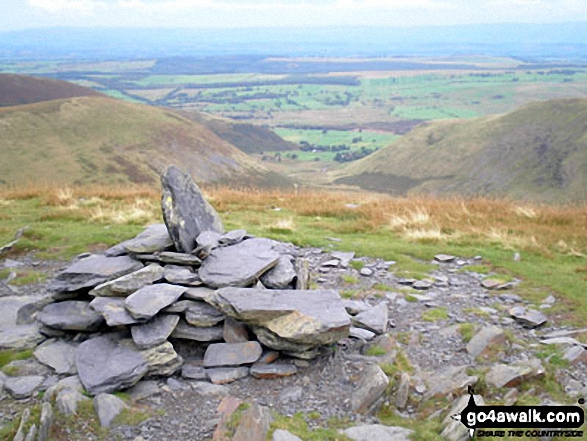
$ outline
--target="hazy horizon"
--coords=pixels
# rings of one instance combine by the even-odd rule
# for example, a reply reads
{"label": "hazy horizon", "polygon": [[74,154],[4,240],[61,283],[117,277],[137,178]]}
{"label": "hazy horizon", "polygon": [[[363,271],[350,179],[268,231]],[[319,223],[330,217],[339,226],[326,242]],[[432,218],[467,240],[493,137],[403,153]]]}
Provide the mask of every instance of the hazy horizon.
{"label": "hazy horizon", "polygon": [[304,0],[256,0],[252,1],[218,0],[4,0],[0,5],[0,31],[14,31],[39,28],[72,26],[84,28],[182,28],[199,29],[278,28],[308,28],[356,26],[381,27],[445,26],[508,23],[537,23],[542,24],[587,22],[587,4],[581,0],[471,0],[467,1],[449,0],[319,0],[311,2]]}

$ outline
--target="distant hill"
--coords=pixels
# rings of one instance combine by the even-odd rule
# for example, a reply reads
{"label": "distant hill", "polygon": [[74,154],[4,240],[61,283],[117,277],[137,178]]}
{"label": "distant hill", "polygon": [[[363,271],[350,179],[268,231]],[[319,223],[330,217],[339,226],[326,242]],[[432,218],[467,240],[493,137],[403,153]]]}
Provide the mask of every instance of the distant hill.
{"label": "distant hill", "polygon": [[106,96],[106,95],[88,88],[64,81],[20,75],[10,74],[0,74],[0,107],[28,104],[58,99],[88,96]]}
{"label": "distant hill", "polygon": [[350,164],[335,172],[334,181],[340,184],[356,185],[365,189],[401,194],[414,193],[506,196],[515,199],[554,202],[587,200],[587,99],[568,99],[534,103],[507,114],[464,121],[439,121],[419,127],[393,144],[363,159]]}
{"label": "distant hill", "polygon": [[286,141],[269,129],[256,125],[245,123],[237,123],[227,120],[199,113],[187,112],[181,112],[181,114],[205,126],[221,138],[229,142],[244,152],[250,154],[256,154],[271,151],[284,151],[297,150],[300,148],[296,144]]}
{"label": "distant hill", "polygon": [[238,185],[285,185],[290,183],[287,179],[269,171],[244,153],[203,126],[169,110],[102,97],[79,97],[4,108],[0,109],[0,184],[14,184],[48,182],[59,185],[144,183],[158,185],[160,173],[170,164],[176,164],[191,174],[198,183],[230,183]]}

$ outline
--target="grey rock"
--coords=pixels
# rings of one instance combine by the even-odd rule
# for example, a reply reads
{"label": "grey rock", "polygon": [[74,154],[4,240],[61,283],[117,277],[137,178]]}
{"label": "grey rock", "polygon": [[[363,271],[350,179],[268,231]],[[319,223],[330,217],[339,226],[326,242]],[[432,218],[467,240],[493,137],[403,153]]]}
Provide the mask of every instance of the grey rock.
{"label": "grey rock", "polygon": [[304,394],[304,389],[300,386],[291,386],[283,389],[280,395],[280,401],[285,403],[290,402],[296,402],[300,400]]}
{"label": "grey rock", "polygon": [[39,325],[35,323],[36,324],[24,325],[18,325],[0,328],[0,350],[25,349],[30,349],[35,347],[47,338],[39,333]]}
{"label": "grey rock", "polygon": [[365,267],[359,271],[362,276],[366,276],[366,277],[374,275],[372,274],[374,273],[372,269]]}
{"label": "grey rock", "polygon": [[189,288],[184,292],[183,297],[184,299],[202,301],[206,301],[213,294],[215,290],[209,288],[203,287],[196,287],[194,288]]}
{"label": "grey rock", "polygon": [[60,330],[71,331],[84,331],[88,332],[97,330],[104,324],[104,320],[103,316],[91,308],[89,302],[71,300],[47,305],[38,315],[38,320],[46,326]]}
{"label": "grey rock", "polygon": [[193,362],[188,362],[183,364],[182,369],[181,377],[185,379],[198,380],[204,380],[208,379],[205,368],[200,365],[202,364],[197,364]]}
{"label": "grey rock", "polygon": [[40,387],[44,383],[45,378],[41,376],[33,375],[34,376],[12,377],[7,378],[4,383],[4,389],[15,399],[25,399],[31,397]]}
{"label": "grey rock", "polygon": [[564,354],[563,358],[568,361],[571,366],[581,363],[587,364],[587,351],[584,347],[580,346],[574,346],[567,349]]}
{"label": "grey rock", "polygon": [[360,328],[355,327],[351,327],[350,330],[350,337],[351,337],[367,341],[373,339],[376,335],[376,334],[368,330]]}
{"label": "grey rock", "polygon": [[172,265],[165,265],[164,275],[165,279],[172,284],[176,284],[190,286],[200,286],[202,283],[200,279],[198,274],[194,272],[192,268],[184,266]]}
{"label": "grey rock", "polygon": [[213,384],[220,385],[230,383],[235,381],[241,378],[248,376],[249,372],[249,367],[233,367],[231,368],[216,368],[206,369],[206,373],[210,380]]}
{"label": "grey rock", "polygon": [[141,321],[131,316],[126,308],[126,297],[96,297],[90,304],[93,309],[104,317],[108,326],[112,327],[124,325],[130,325],[138,323]]}
{"label": "grey rock", "polygon": [[180,300],[169,306],[163,309],[161,312],[168,314],[178,314],[183,313],[191,306],[196,302],[192,300]]}
{"label": "grey rock", "polygon": [[38,432],[37,441],[44,441],[48,438],[51,426],[54,420],[54,414],[53,409],[50,403],[46,402],[42,404],[41,413]]}
{"label": "grey rock", "polygon": [[126,298],[126,308],[133,318],[141,320],[147,320],[154,316],[162,309],[174,303],[185,292],[186,288],[164,283],[148,286],[146,286],[137,291]]}
{"label": "grey rock", "polygon": [[410,378],[409,373],[403,372],[400,379],[396,394],[396,398],[395,402],[396,408],[400,409],[400,410],[404,409],[407,405],[409,397]]}
{"label": "grey rock", "polygon": [[383,334],[387,331],[388,321],[388,311],[386,303],[381,303],[356,315],[352,320],[353,324],[357,327],[365,329],[378,334]]}
{"label": "grey rock", "polygon": [[141,269],[144,266],[139,262],[127,256],[109,257],[98,255],[91,255],[75,263],[71,266],[57,275],[48,285],[48,289],[52,291],[66,292],[77,291],[82,289],[91,288],[106,282],[112,280]]}
{"label": "grey rock", "polygon": [[295,289],[298,290],[307,290],[310,282],[309,263],[307,259],[296,259],[297,275],[297,279]]}
{"label": "grey rock", "polygon": [[37,348],[34,353],[35,358],[44,364],[50,367],[58,374],[68,374],[72,375],[77,373],[77,369],[75,361],[76,345],[63,341],[55,340],[51,340],[44,343]]}
{"label": "grey rock", "polygon": [[37,439],[37,427],[35,423],[33,423],[30,428],[26,436],[24,441],[36,441]]}
{"label": "grey rock", "polygon": [[274,431],[272,438],[272,441],[302,441],[300,438],[294,435],[287,431],[280,429]]}
{"label": "grey rock", "polygon": [[419,290],[427,290],[431,288],[434,284],[434,282],[427,280],[419,280],[412,284],[412,288]]}
{"label": "grey rock", "polygon": [[199,248],[205,248],[209,250],[216,248],[220,245],[219,240],[223,235],[219,233],[212,231],[204,231],[197,237],[196,241]]}
{"label": "grey rock", "polygon": [[90,394],[108,393],[133,386],[146,374],[149,369],[148,361],[131,340],[122,340],[118,341],[109,336],[101,336],[83,342],[76,351],[76,359],[78,374],[83,385]]}
{"label": "grey rock", "polygon": [[375,410],[384,394],[389,383],[389,379],[378,365],[369,365],[363,372],[358,387],[353,394],[351,398],[351,407],[354,412],[365,414]]}
{"label": "grey rock", "polygon": [[541,344],[550,345],[581,345],[581,342],[571,337],[553,337],[555,338],[551,338],[545,339],[540,341]]}
{"label": "grey rock", "polygon": [[139,270],[116,279],[102,284],[91,290],[89,294],[95,296],[120,297],[125,297],[139,289],[162,279],[163,277],[164,269],[159,265],[153,263]]}
{"label": "grey rock", "polygon": [[481,286],[486,289],[491,290],[496,290],[505,289],[506,287],[504,283],[500,280],[490,278],[486,278],[481,282]]}
{"label": "grey rock", "polygon": [[[10,296],[6,297],[0,298],[0,327],[7,327],[19,324],[30,324],[34,322],[34,320],[25,320],[24,314],[20,313],[21,310],[30,310],[31,314],[37,312],[53,300],[49,297],[29,296]],[[44,301],[48,302],[39,307],[36,305]]]}
{"label": "grey rock", "polygon": [[174,391],[178,391],[183,390],[186,388],[186,384],[182,381],[178,379],[174,378],[168,378],[166,381],[166,385],[169,390]]}
{"label": "grey rock", "polygon": [[539,360],[533,359],[527,361],[509,365],[503,364],[497,364],[492,366],[486,376],[486,382],[491,385],[497,388],[508,387],[514,387],[532,378],[541,377],[545,371]]}
{"label": "grey rock", "polygon": [[466,390],[467,386],[473,386],[478,380],[478,376],[469,376],[467,373],[468,366],[449,366],[439,372],[435,372],[431,374],[429,384],[430,388],[426,394],[426,399],[433,397],[444,397],[461,391]]}
{"label": "grey rock", "polygon": [[435,261],[443,263],[448,263],[453,261],[457,258],[456,257],[451,255],[445,254],[439,254],[434,257],[434,259]]}
{"label": "grey rock", "polygon": [[238,229],[236,230],[232,230],[226,233],[220,237],[218,241],[220,245],[224,246],[228,246],[235,245],[243,241],[247,235],[247,231],[243,229]]}
{"label": "grey rock", "polygon": [[128,252],[137,254],[141,254],[157,252],[165,250],[173,246],[173,242],[167,230],[166,224],[151,224],[144,231],[134,238],[120,244]]}
{"label": "grey rock", "polygon": [[264,273],[275,266],[279,259],[279,254],[273,250],[273,240],[263,238],[246,240],[236,245],[214,249],[202,264],[199,273],[201,280],[207,285],[215,288],[230,286],[244,287],[252,284]]}
{"label": "grey rock", "polygon": [[147,380],[140,381],[134,386],[128,389],[127,392],[130,397],[133,401],[138,401],[160,394],[162,391],[158,385],[156,381]]}
{"label": "grey rock", "polygon": [[278,289],[286,289],[290,287],[297,275],[290,256],[281,256],[276,266],[261,276],[260,280],[267,288]]}
{"label": "grey rock", "polygon": [[77,409],[80,403],[89,400],[89,398],[85,397],[80,391],[72,389],[66,388],[57,393],[55,403],[59,412],[65,415],[73,415],[77,413]]}
{"label": "grey rock", "polygon": [[128,408],[128,406],[121,399],[114,395],[102,393],[96,396],[93,401],[94,408],[98,416],[101,426],[105,428],[109,427],[115,418],[124,410]]}
{"label": "grey rock", "polygon": [[246,325],[237,321],[231,317],[226,317],[224,322],[223,333],[223,339],[228,343],[241,343],[249,341],[249,334]]}
{"label": "grey rock", "polygon": [[147,360],[148,368],[146,375],[153,376],[168,376],[173,374],[181,367],[183,360],[175,351],[173,346],[170,342],[166,342],[158,346],[141,351],[141,355]]}
{"label": "grey rock", "polygon": [[201,342],[206,342],[219,341],[223,339],[223,326],[218,326],[207,328],[193,326],[181,319],[171,335],[171,337],[181,339],[193,340]]}
{"label": "grey rock", "polygon": [[[469,397],[467,394],[456,399],[451,409],[443,421],[443,430],[441,434],[442,438],[449,441],[466,441],[470,439],[469,432],[465,425],[458,421],[453,419],[452,416],[459,414],[465,409],[469,401]],[[480,395],[474,395],[473,397],[476,405],[480,406],[486,404]]]}
{"label": "grey rock", "polygon": [[226,396],[229,392],[229,388],[221,385],[211,384],[208,382],[196,381],[191,384],[193,390],[198,394],[205,397],[213,397]]}
{"label": "grey rock", "polygon": [[204,367],[230,366],[234,366],[256,362],[262,354],[262,349],[259,343],[254,341],[243,343],[222,343],[210,344],[205,352],[204,361]]}
{"label": "grey rock", "polygon": [[9,372],[11,370],[15,372],[17,376],[41,376],[46,377],[50,376],[52,372],[50,368],[43,364],[38,362],[35,358],[28,358],[30,359],[19,360],[15,360],[7,364],[5,367]]}
{"label": "grey rock", "polygon": [[343,434],[354,441],[404,441],[409,439],[414,432],[415,431],[406,428],[393,426],[387,426],[379,424],[369,424],[371,425],[356,426],[342,431]]}
{"label": "grey rock", "polygon": [[545,315],[538,311],[521,306],[517,306],[509,310],[510,315],[519,323],[523,326],[529,328],[535,328],[540,326],[547,322],[547,319]]}
{"label": "grey rock", "polygon": [[155,317],[145,324],[136,325],[131,327],[132,338],[137,346],[142,349],[146,349],[154,347],[164,343],[171,334],[179,322],[179,315],[164,314]]}
{"label": "grey rock", "polygon": [[270,364],[266,364],[256,363],[250,369],[250,375],[256,378],[265,379],[271,379],[290,376],[297,373],[297,367],[292,364],[274,363]]}
{"label": "grey rock", "polygon": [[197,256],[190,254],[186,253],[181,253],[168,251],[156,254],[159,261],[169,264],[173,264],[187,266],[198,266],[201,264],[201,260]]}
{"label": "grey rock", "polygon": [[479,356],[488,349],[494,349],[505,344],[506,340],[506,337],[503,329],[497,326],[486,326],[473,336],[473,337],[468,343],[466,347],[468,353],[475,357]]}
{"label": "grey rock", "polygon": [[25,428],[31,416],[31,413],[29,408],[25,408],[22,414],[20,423],[16,434],[12,441],[24,441],[25,439]]}
{"label": "grey rock", "polygon": [[253,325],[253,331],[260,337],[260,329],[266,329],[265,337],[271,335],[280,339],[271,341],[267,338],[261,341],[273,349],[298,350],[307,350],[314,346],[333,343],[348,336],[350,325],[350,319],[336,291],[296,291],[294,296],[290,290],[259,290],[243,288],[224,288],[215,292],[208,301],[230,316],[247,324]]}
{"label": "grey rock", "polygon": [[188,323],[194,326],[205,327],[210,327],[215,325],[224,320],[225,316],[223,313],[216,308],[208,304],[201,302],[194,302],[194,304],[189,307],[185,313],[185,318]]}
{"label": "grey rock", "polygon": [[180,251],[189,253],[196,248],[196,239],[204,231],[224,232],[220,218],[216,212],[203,196],[200,190],[193,180],[174,166],[169,166],[161,180],[163,189],[162,200],[163,217],[169,233],[176,247]]}
{"label": "grey rock", "polygon": [[321,265],[323,267],[331,267],[338,268],[341,264],[341,263],[339,259],[334,259],[323,262]]}
{"label": "grey rock", "polygon": [[251,407],[242,412],[241,416],[232,441],[266,441],[270,426],[273,419],[271,411],[266,407],[253,404]]}
{"label": "grey rock", "polygon": [[366,311],[372,307],[369,304],[363,301],[354,300],[346,299],[342,299],[342,303],[349,315],[356,315],[362,312]]}
{"label": "grey rock", "polygon": [[76,374],[75,376],[70,376],[58,381],[55,385],[49,387],[45,392],[43,397],[43,401],[48,402],[52,400],[62,391],[68,389],[77,391],[81,393],[84,389],[79,378]]}
{"label": "grey rock", "polygon": [[340,261],[341,266],[345,268],[349,265],[351,260],[354,258],[355,254],[354,252],[343,252],[333,251],[335,252],[331,252],[331,256],[335,259],[341,260]]}

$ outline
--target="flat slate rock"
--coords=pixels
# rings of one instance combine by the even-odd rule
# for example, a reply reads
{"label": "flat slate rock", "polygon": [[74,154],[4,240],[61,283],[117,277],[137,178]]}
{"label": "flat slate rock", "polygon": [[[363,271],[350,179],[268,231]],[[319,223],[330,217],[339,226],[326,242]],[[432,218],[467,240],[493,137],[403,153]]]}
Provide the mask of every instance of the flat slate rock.
{"label": "flat slate rock", "polygon": [[288,431],[280,429],[274,431],[271,441],[303,441],[298,437],[294,435]]}
{"label": "flat slate rock", "polygon": [[95,296],[125,297],[143,287],[151,284],[162,279],[164,272],[164,268],[157,264],[150,264],[144,268],[111,281],[102,284],[91,290],[89,294]]}
{"label": "flat slate rock", "polygon": [[162,202],[163,217],[169,233],[178,251],[189,253],[197,247],[196,240],[203,231],[223,232],[223,226],[217,213],[206,200],[198,187],[189,175],[185,174],[174,166],[169,166],[161,180],[163,189]]}
{"label": "flat slate rock", "polygon": [[141,349],[145,349],[157,346],[165,342],[177,325],[180,319],[178,315],[168,314],[162,314],[151,319],[150,321],[143,324],[132,326],[131,331],[132,337],[136,345]]}
{"label": "flat slate rock", "polygon": [[206,369],[206,373],[211,382],[216,385],[221,385],[233,382],[241,378],[248,376],[249,372],[249,367],[228,367],[226,368],[216,368]]}
{"label": "flat slate rock", "polygon": [[33,348],[46,339],[39,331],[39,325],[35,323],[28,325],[17,325],[0,328],[0,350],[27,349]]}
{"label": "flat slate rock", "polygon": [[203,302],[194,302],[185,312],[185,318],[188,323],[194,326],[205,327],[211,327],[221,322],[225,319],[225,315],[215,307]]}
{"label": "flat slate rock", "polygon": [[278,262],[280,254],[273,250],[274,241],[263,238],[247,239],[236,245],[214,249],[203,262],[199,272],[200,278],[206,285],[217,288],[230,286],[239,287],[245,287],[253,284],[263,274],[275,266]]}
{"label": "flat slate rock", "polygon": [[367,341],[373,339],[377,335],[373,332],[369,331],[369,330],[356,327],[351,327],[350,330],[349,336],[355,338]]}
{"label": "flat slate rock", "polygon": [[383,334],[387,331],[388,321],[388,311],[387,304],[381,303],[356,315],[352,320],[354,326],[368,330],[377,334]]}
{"label": "flat slate rock", "polygon": [[174,303],[187,289],[184,287],[162,283],[144,287],[132,294],[126,298],[126,308],[132,317],[139,319],[143,319],[147,320],[156,315],[162,309]]}
{"label": "flat slate rock", "polygon": [[223,339],[223,326],[219,326],[204,328],[206,327],[196,327],[189,324],[184,319],[180,319],[178,324],[170,336],[178,339],[184,339],[193,340],[201,342],[206,342],[219,341]]}
{"label": "flat slate rock", "polygon": [[523,326],[529,328],[535,328],[540,326],[547,322],[547,317],[539,311],[521,306],[517,306],[510,309],[509,312],[512,317],[519,323]]}
{"label": "flat slate rock", "polygon": [[351,407],[354,412],[364,414],[368,413],[376,407],[384,394],[389,383],[389,379],[378,365],[369,365],[363,372],[358,386],[351,397]]}
{"label": "flat slate rock", "polygon": [[474,357],[480,356],[482,354],[488,349],[492,350],[505,344],[506,340],[505,332],[499,326],[486,326],[473,336],[473,337],[468,343],[466,347],[467,352]]}
{"label": "flat slate rock", "polygon": [[182,299],[208,301],[206,300],[213,294],[215,290],[205,287],[195,287],[189,288],[183,293]]}
{"label": "flat slate rock", "polygon": [[355,256],[355,252],[343,252],[333,251],[335,252],[331,252],[331,256],[335,259],[338,259],[343,267],[347,268],[351,261]]}
{"label": "flat slate rock", "polygon": [[291,376],[297,373],[297,368],[295,365],[291,364],[275,363],[271,364],[255,363],[250,369],[250,375],[256,378],[263,379],[271,379],[289,376]]}
{"label": "flat slate rock", "polygon": [[262,355],[262,349],[260,344],[254,341],[243,343],[219,343],[209,345],[205,353],[204,360],[204,367],[230,366],[235,366],[252,363],[256,362]]}
{"label": "flat slate rock", "polygon": [[168,232],[165,224],[151,224],[144,231],[134,238],[124,242],[121,244],[127,252],[138,254],[151,253],[163,251],[173,246],[173,242]]}
{"label": "flat slate rock", "polygon": [[94,407],[99,419],[101,427],[106,428],[110,426],[113,421],[122,411],[128,407],[123,400],[114,395],[108,394],[99,394],[94,398],[93,403]]}
{"label": "flat slate rock", "polygon": [[357,426],[341,431],[344,435],[354,441],[402,441],[409,440],[414,431],[403,427],[389,426],[378,424],[371,424],[369,425]]}
{"label": "flat slate rock", "polygon": [[315,346],[333,343],[344,338],[348,337],[351,322],[339,295],[336,291],[296,291],[294,296],[291,290],[261,290],[249,288],[222,288],[212,295],[208,302],[220,309],[228,315],[247,324],[254,325],[255,332],[259,335],[258,328],[264,328],[283,342],[309,346],[305,349],[292,349],[279,344],[279,340],[270,342],[261,340],[264,344],[274,349],[299,350],[305,350]]}
{"label": "flat slate rock", "polygon": [[42,344],[34,351],[34,355],[37,360],[43,364],[48,366],[54,370],[57,374],[68,374],[73,375],[77,373],[77,369],[75,361],[75,356],[77,345],[60,340],[51,340]]}
{"label": "flat slate rock", "polygon": [[78,261],[65,270],[58,274],[48,285],[48,290],[59,292],[71,292],[93,287],[141,269],[144,265],[128,256],[110,257],[99,255],[91,255]]}
{"label": "flat slate rock", "polygon": [[201,264],[201,260],[196,256],[191,254],[167,251],[168,252],[162,252],[157,254],[159,261],[166,263],[187,266],[198,266]]}
{"label": "flat slate rock", "polygon": [[164,342],[162,344],[152,348],[141,350],[141,353],[147,361],[148,367],[147,376],[169,376],[176,372],[181,367],[183,360],[176,352],[173,346],[170,342]]}
{"label": "flat slate rock", "polygon": [[32,375],[34,376],[8,377],[4,383],[4,389],[15,399],[25,399],[31,397],[35,391],[39,389],[45,380],[44,376]]}
{"label": "flat slate rock", "polygon": [[439,254],[434,257],[434,259],[435,261],[443,263],[448,263],[453,261],[457,258],[456,257],[451,255],[445,254]]}
{"label": "flat slate rock", "polygon": [[296,272],[290,256],[285,255],[280,257],[277,265],[261,276],[260,280],[265,287],[273,289],[287,289],[291,286],[297,274]]}
{"label": "flat slate rock", "polygon": [[186,379],[195,380],[204,380],[208,379],[205,368],[199,364],[192,362],[187,362],[182,365],[182,370],[181,374],[182,378]]}
{"label": "flat slate rock", "polygon": [[221,246],[229,246],[237,244],[243,241],[247,235],[247,231],[243,229],[239,229],[235,230],[231,230],[220,237],[218,241]]}
{"label": "flat slate rock", "polygon": [[179,314],[183,313],[191,306],[195,303],[197,303],[196,301],[190,300],[180,300],[165,308],[160,312],[162,312],[168,314],[168,313],[175,314]]}
{"label": "flat slate rock", "polygon": [[219,240],[223,235],[219,233],[212,231],[203,231],[196,239],[196,243],[197,241],[198,248],[204,248],[210,251],[211,250],[220,246]]}
{"label": "flat slate rock", "polygon": [[237,321],[231,317],[226,316],[225,319],[223,329],[223,337],[226,343],[241,343],[249,341],[249,334],[246,325]]}
{"label": "flat slate rock", "polygon": [[126,297],[96,297],[90,304],[92,308],[103,316],[108,326],[112,327],[124,325],[130,325],[140,323],[141,320],[136,319],[130,315],[125,306],[126,304]]}
{"label": "flat slate rock", "polygon": [[182,285],[193,286],[198,286],[202,285],[202,281],[200,279],[198,274],[194,272],[192,268],[184,266],[172,265],[166,265],[164,272],[164,277],[169,283]]}
{"label": "flat slate rock", "polygon": [[545,371],[539,360],[535,359],[513,365],[497,364],[492,366],[486,376],[486,382],[491,385],[497,388],[508,387],[515,387],[522,383],[535,377],[539,377],[543,375]]}
{"label": "flat slate rock", "polygon": [[62,302],[49,304],[38,314],[37,318],[44,325],[55,329],[67,331],[83,331],[88,332],[98,330],[104,323],[104,317],[100,314],[90,307],[90,303],[85,301],[70,300]]}
{"label": "flat slate rock", "polygon": [[131,340],[116,340],[110,336],[101,336],[86,341],[80,344],[76,352],[76,361],[79,377],[86,390],[93,395],[112,392],[130,387],[137,383],[149,370],[149,365],[145,357]]}

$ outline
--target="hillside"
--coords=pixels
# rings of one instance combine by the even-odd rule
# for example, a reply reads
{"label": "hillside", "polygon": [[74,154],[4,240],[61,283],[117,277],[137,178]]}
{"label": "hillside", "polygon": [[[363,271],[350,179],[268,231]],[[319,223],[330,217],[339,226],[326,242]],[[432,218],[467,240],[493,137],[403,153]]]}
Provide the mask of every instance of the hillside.
{"label": "hillside", "polygon": [[64,81],[20,75],[8,74],[0,74],[0,107],[13,106],[40,102],[58,99],[62,99],[87,96],[106,96],[101,93],[88,88]]}
{"label": "hillside", "polygon": [[273,152],[278,151],[285,151],[296,150],[299,148],[296,144],[286,141],[269,129],[256,125],[245,123],[236,123],[228,120],[192,112],[181,112],[187,117],[202,124],[221,138],[249,154],[257,154],[269,151]]}
{"label": "hillside", "polygon": [[159,175],[168,164],[176,164],[191,174],[200,183],[225,182],[240,185],[282,185],[289,182],[251,160],[248,156],[201,125],[168,110],[101,97],[81,97],[0,109],[0,154],[3,159],[0,165],[0,184],[14,184],[48,182],[59,185],[144,183],[158,185]]}
{"label": "hillside", "polygon": [[534,103],[507,114],[464,121],[438,121],[418,128],[392,145],[335,172],[333,179],[335,183],[353,185],[367,189],[398,194],[415,193],[506,196],[515,199],[554,202],[587,200],[587,99],[568,99]]}

